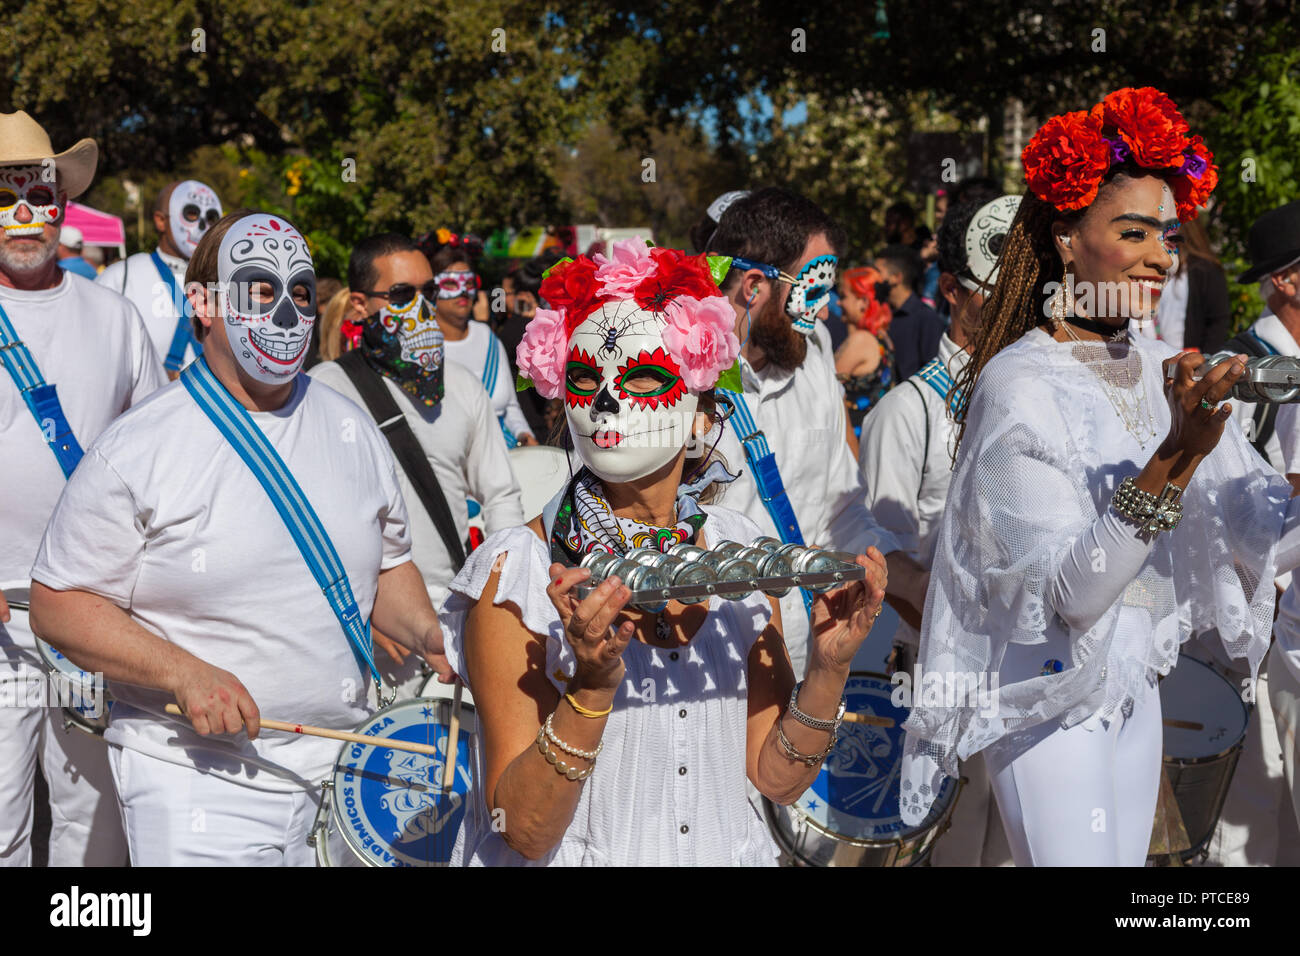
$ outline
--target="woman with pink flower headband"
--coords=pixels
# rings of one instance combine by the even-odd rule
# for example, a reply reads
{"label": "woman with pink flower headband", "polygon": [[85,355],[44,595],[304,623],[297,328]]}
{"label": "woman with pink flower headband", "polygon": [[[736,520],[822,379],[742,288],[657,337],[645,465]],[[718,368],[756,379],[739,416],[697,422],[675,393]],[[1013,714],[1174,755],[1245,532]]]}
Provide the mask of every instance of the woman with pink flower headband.
{"label": "woman with pink flower headband", "polygon": [[475,694],[478,722],[475,784],[453,861],[491,865],[773,865],[778,852],[769,830],[749,802],[747,781],[775,802],[791,803],[811,785],[834,733],[803,722],[833,724],[853,657],[882,605],[886,580],[885,559],[874,547],[858,559],[867,579],[816,597],[807,678],[797,690],[782,635],[778,602],[758,591],[741,600],[684,605],[672,600],[658,615],[628,607],[630,591],[615,575],[579,601],[574,590],[591,576],[578,562],[594,550],[620,555],[637,546],[664,551],[683,542],[707,547],[728,539],[748,544],[761,533],[746,517],[711,502],[731,476],[710,451],[725,424],[712,390],[731,373],[739,351],[734,310],[715,285],[729,264],[629,240],[613,244],[612,255],[562,261],[547,274],[541,294],[553,308],[538,311],[516,352],[520,371],[545,398],[563,398],[572,442],[582,466],[540,519],[490,536],[472,555],[453,585],[442,615],[452,665]]}

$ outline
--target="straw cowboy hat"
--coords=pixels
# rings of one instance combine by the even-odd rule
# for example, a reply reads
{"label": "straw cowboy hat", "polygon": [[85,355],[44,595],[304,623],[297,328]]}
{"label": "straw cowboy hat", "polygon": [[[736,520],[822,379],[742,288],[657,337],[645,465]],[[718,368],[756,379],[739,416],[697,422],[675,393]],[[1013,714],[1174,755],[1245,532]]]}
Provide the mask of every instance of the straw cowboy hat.
{"label": "straw cowboy hat", "polygon": [[53,159],[60,183],[70,199],[82,194],[89,186],[93,179],[97,163],[97,145],[93,139],[84,138],[62,153],[55,154],[47,132],[23,110],[12,113],[0,113],[0,166],[27,165],[39,165],[48,159]]}

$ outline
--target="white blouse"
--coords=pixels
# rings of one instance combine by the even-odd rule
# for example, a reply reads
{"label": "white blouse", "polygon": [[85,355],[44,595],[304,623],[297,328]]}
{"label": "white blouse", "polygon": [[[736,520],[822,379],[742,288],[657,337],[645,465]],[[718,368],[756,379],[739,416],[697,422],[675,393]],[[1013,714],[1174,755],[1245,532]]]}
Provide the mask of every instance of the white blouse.
{"label": "white blouse", "polygon": [[[510,848],[494,828],[482,794],[483,756],[476,739],[473,749],[473,786],[463,825],[452,856],[453,865],[518,865],[771,866],[779,852],[767,827],[748,799],[746,760],[747,726],[747,665],[750,650],[771,619],[766,596],[756,592],[739,602],[711,598],[707,617],[689,644],[675,649],[653,647],[634,640],[624,653],[626,673],[603,736],[603,750],[590,777],[585,782],[572,821],[559,844],[541,860],[531,862]],[[547,544],[525,526],[496,532],[474,551],[451,586],[451,595],[440,614],[450,662],[463,681],[466,677],[464,646],[466,615],[483,590],[499,554],[506,554],[494,601],[518,605],[525,628],[545,639],[547,676],[562,695],[574,673],[575,659],[556,610],[546,594],[551,558]],[[750,542],[761,533],[745,516],[718,506],[704,506],[706,540]]]}

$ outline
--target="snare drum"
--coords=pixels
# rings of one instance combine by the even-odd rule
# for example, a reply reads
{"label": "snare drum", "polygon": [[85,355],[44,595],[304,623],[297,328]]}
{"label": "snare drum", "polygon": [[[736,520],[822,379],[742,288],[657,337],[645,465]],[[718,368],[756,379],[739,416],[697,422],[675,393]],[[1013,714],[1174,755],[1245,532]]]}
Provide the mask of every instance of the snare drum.
{"label": "snare drum", "polygon": [[521,491],[521,504],[524,523],[529,521],[541,514],[547,504],[560,492],[571,477],[568,457],[562,449],[543,445],[519,446],[509,450],[510,467]]}
{"label": "snare drum", "polygon": [[319,866],[445,866],[449,861],[469,800],[471,741],[477,726],[472,706],[462,705],[455,758],[456,770],[450,791],[442,790],[452,702],[448,700],[413,699],[380,710],[356,729],[360,735],[389,737],[432,745],[440,754],[436,757],[358,743],[345,743],[331,778],[323,784],[321,804],[308,843],[315,848]]}
{"label": "snare drum", "polygon": [[895,726],[889,728],[846,722],[841,725],[837,745],[825,761],[812,787],[791,806],[782,807],[765,800],[768,819],[778,843],[793,865],[883,867],[919,865],[926,860],[935,841],[947,830],[961,784],[947,777],[929,815],[919,827],[907,828],[900,815],[900,774],[907,709],[894,706],[890,698],[894,688],[887,677],[875,673],[854,672],[844,688],[848,711],[892,718]]}
{"label": "snare drum", "polygon": [[37,638],[36,647],[49,675],[51,695],[50,706],[62,705],[65,732],[73,727],[90,734],[102,737],[107,728],[112,701],[105,689],[102,675],[95,675],[82,670],[54,647]]}
{"label": "snare drum", "polygon": [[1166,720],[1200,724],[1200,730],[1166,724],[1163,729],[1164,764],[1191,846],[1181,854],[1185,861],[1203,852],[1214,834],[1244,741],[1249,714],[1239,689],[1207,665],[1183,654],[1169,675],[1161,680],[1159,687],[1162,715]]}

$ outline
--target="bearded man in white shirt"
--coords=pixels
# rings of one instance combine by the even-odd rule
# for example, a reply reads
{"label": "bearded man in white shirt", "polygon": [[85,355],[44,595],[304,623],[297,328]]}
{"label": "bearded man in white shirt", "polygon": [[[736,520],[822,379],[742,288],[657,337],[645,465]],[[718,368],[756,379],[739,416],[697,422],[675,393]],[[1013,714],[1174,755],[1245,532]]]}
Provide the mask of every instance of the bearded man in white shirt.
{"label": "bearded man in white shirt", "polygon": [[[742,344],[739,362],[743,392],[734,393],[737,410],[723,428],[717,448],[740,478],[728,486],[723,502],[756,522],[765,535],[860,554],[873,545],[885,554],[889,570],[889,592],[918,605],[924,598],[925,574],[866,510],[860,471],[847,443],[843,392],[835,375],[833,355],[823,321],[836,274],[837,252],[846,242],[842,231],[816,204],[790,191],[770,186],[736,199],[727,206],[706,246],[708,254],[732,257],[731,268],[720,288],[733,304],[737,317],[735,331]],[[796,675],[804,673],[809,636],[806,592],[794,588],[780,600],[785,637]],[[774,484],[783,485],[784,493],[774,496]],[[762,435],[747,434],[751,422]],[[781,501],[788,501],[789,514],[783,515]],[[768,448],[772,460],[760,465]],[[759,489],[758,479],[768,488],[765,496]]]}
{"label": "bearded man in white shirt", "polygon": [[[83,668],[104,672],[116,697],[106,737],[133,865],[314,865],[315,855],[306,843],[326,779],[340,754],[338,742],[296,734],[259,734],[261,712],[296,723],[347,729],[369,716],[366,685],[375,674],[368,622],[450,678],[437,619],[411,554],[406,512],[388,445],[365,413],[342,395],[300,373],[316,314],[315,275],[305,241],[291,223],[262,213],[235,213],[218,222],[199,244],[187,270],[187,292],[206,351],[173,382],[114,423],[89,450],[51,517],[32,574],[32,628]],[[185,718],[167,714],[173,700]]]}
{"label": "bearded man in white shirt", "polygon": [[[383,234],[360,241],[350,255],[348,277],[354,321],[362,326],[361,340],[350,356],[312,368],[310,375],[366,408],[366,404],[349,374],[359,374],[381,380],[428,461],[454,523],[456,540],[447,542],[416,487],[415,479],[399,466],[398,479],[410,518],[413,557],[435,608],[441,606],[464,559],[464,544],[468,530],[467,496],[480,503],[486,534],[524,523],[519,489],[512,472],[506,445],[489,398],[480,380],[464,366],[444,360],[444,339],[433,311],[438,289],[428,260],[412,239],[396,234]],[[385,654],[379,662],[385,678],[392,681],[402,698],[416,695],[424,678],[415,656],[380,634],[373,635]],[[344,371],[345,362],[356,363],[353,373]]]}
{"label": "bearded man in white shirt", "polygon": [[[126,299],[57,267],[58,233],[70,199],[82,193],[94,178],[97,144],[87,138],[55,156],[45,131],[23,111],[0,116],[0,420],[0,655],[0,865],[30,865],[34,782],[38,757],[49,786],[52,821],[49,863],[55,866],[122,865],[127,853],[103,741],[77,730],[65,730],[61,710],[44,707],[51,690],[24,607],[9,608],[4,595],[24,604],[30,587],[30,572],[46,523],[83,451],[116,417],[166,381],[139,315]],[[104,705],[100,699],[86,702],[94,712]],[[53,402],[45,385],[58,389]]]}
{"label": "bearded man in white shirt", "polygon": [[[987,202],[981,196],[948,210],[938,236],[941,293],[950,306],[951,324],[940,340],[938,355],[915,374],[884,395],[864,421],[859,448],[868,508],[879,523],[896,536],[905,551],[927,570],[931,568],[939,523],[947,504],[953,454],[958,427],[952,415],[961,397],[951,391],[973,348],[985,294],[996,284],[998,251],[1019,206],[1020,196],[1003,196]],[[986,837],[1000,828],[981,754],[962,764],[965,782],[948,832],[936,842],[932,858],[935,865],[979,866],[995,863],[994,855],[985,851]],[[894,604],[901,617],[895,636],[894,667],[901,672],[912,674],[919,641],[922,605]]]}
{"label": "bearded man in white shirt", "polygon": [[216,192],[206,184],[193,180],[170,182],[156,197],[151,219],[159,238],[155,251],[138,253],[105,268],[94,281],[129,298],[143,317],[154,347],[171,379],[203,349],[192,333],[192,320],[185,303],[182,288],[186,266],[203,235],[222,217],[222,207]]}

